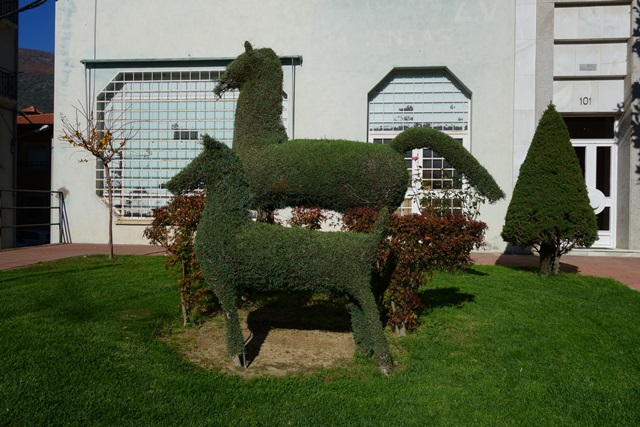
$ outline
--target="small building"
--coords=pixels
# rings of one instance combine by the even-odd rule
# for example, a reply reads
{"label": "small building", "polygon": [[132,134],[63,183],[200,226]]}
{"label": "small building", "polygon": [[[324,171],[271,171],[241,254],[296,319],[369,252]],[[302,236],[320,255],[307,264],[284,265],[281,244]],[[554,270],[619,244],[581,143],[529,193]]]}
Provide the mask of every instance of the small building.
{"label": "small building", "polygon": [[17,120],[18,128],[18,135],[16,171],[16,246],[27,246],[50,243],[50,222],[59,222],[58,200],[52,201],[52,197],[58,197],[50,192],[51,184],[51,145],[54,133],[53,128],[54,117],[53,113],[43,113],[33,106],[22,110]]}
{"label": "small building", "polygon": [[[135,136],[111,166],[115,189],[115,241],[121,243],[145,243],[142,232],[149,223],[152,208],[165,204],[170,196],[162,184],[200,152],[199,138],[205,133],[231,143],[236,94],[217,99],[212,88],[227,64],[243,51],[244,41],[274,49],[281,58],[284,75],[283,120],[290,138],[339,138],[384,143],[405,128],[418,125],[441,129],[466,147],[489,171],[507,194],[507,200],[483,207],[480,219],[488,223],[487,250],[505,250],[500,233],[513,187],[542,112],[552,100],[568,124],[600,226],[598,248],[640,249],[640,149],[638,142],[638,31],[632,31],[639,19],[637,2],[614,0],[480,0],[328,1],[324,2],[253,0],[217,1],[203,0],[138,2],[65,0],[56,4],[55,127],[60,130],[60,113],[72,118],[79,101],[99,119],[135,123]],[[52,190],[64,191],[70,231],[73,242],[107,242],[104,173],[89,154],[55,139],[52,162]],[[430,150],[418,150],[411,155],[418,158],[423,178],[432,189],[448,185],[454,173],[439,155]],[[400,210],[412,212],[417,207],[408,199]]]}
{"label": "small building", "polygon": [[17,139],[16,117],[17,99],[17,82],[16,75],[17,71],[18,33],[18,0],[0,0],[0,249],[13,247],[15,243],[14,227],[15,221],[15,212],[12,208],[15,202],[14,195],[10,190],[15,187],[15,173],[14,168]]}

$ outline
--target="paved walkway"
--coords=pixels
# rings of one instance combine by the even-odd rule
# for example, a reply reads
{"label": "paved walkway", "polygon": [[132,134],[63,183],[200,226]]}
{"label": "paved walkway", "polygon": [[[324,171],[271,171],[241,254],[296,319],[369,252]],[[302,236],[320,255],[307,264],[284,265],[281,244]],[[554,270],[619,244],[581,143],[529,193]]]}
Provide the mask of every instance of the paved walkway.
{"label": "paved walkway", "polygon": [[[582,274],[615,279],[635,289],[640,290],[640,257],[620,256],[602,256],[566,255],[561,258],[561,270],[567,272],[574,272]],[[21,267],[36,263],[77,256],[96,254],[108,254],[107,245],[101,244],[53,244],[39,246],[4,250],[0,251],[0,270]],[[538,263],[538,257],[534,255],[508,255],[493,253],[472,253],[472,258],[476,264],[485,265],[498,265],[510,267],[536,267]],[[158,246],[143,245],[114,245],[114,254],[119,255],[164,255],[164,249]]]}
{"label": "paved walkway", "polygon": [[[108,255],[108,245],[104,244],[53,244],[49,245],[44,245],[12,249],[8,249],[0,251],[0,270],[22,267],[33,264],[67,258],[85,255],[102,254]],[[164,255],[164,248],[159,246],[143,245],[114,245],[114,255]]]}

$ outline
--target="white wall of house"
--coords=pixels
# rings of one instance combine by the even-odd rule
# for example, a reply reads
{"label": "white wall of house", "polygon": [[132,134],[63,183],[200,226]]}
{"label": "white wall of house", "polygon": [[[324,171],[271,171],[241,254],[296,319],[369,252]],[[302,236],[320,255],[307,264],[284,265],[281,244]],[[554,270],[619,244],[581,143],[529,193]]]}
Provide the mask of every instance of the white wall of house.
{"label": "white wall of house", "polygon": [[[295,104],[295,136],[299,138],[335,138],[367,140],[367,94],[395,67],[447,67],[471,92],[471,119],[470,146],[472,154],[486,167],[510,198],[514,178],[514,107],[516,26],[516,5],[524,2],[508,0],[406,0],[394,2],[375,0],[352,2],[339,1],[247,0],[221,1],[199,0],[139,0],[135,2],[123,0],[61,0],[56,3],[56,80],[55,87],[56,129],[61,129],[60,114],[72,115],[74,106],[101,90],[118,70],[100,70],[87,82],[83,59],[128,59],[234,57],[242,53],[244,40],[250,40],[255,47],[271,47],[280,55],[302,55],[304,64],[296,69]],[[95,194],[95,163],[87,154],[55,140],[53,159],[53,190],[65,190],[72,242],[106,242],[107,207]],[[483,208],[481,218],[490,226],[487,236],[488,250],[502,250],[506,245],[499,236],[507,205],[507,200]],[[115,242],[120,243],[144,243],[143,226],[130,223],[115,226]],[[534,88],[524,89],[530,99]]]}

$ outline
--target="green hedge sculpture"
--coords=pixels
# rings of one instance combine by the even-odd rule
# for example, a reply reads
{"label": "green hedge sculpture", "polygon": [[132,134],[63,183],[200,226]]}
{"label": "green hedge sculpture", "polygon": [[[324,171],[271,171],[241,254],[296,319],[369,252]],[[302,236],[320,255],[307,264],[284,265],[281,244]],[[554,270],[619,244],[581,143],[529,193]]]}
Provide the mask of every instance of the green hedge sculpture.
{"label": "green hedge sculpture", "polygon": [[463,147],[452,138],[437,130],[419,127],[406,130],[396,137],[391,144],[383,145],[341,140],[288,140],[281,118],[282,112],[283,75],[280,60],[271,48],[253,49],[249,42],[245,42],[245,52],[229,64],[215,91],[218,96],[230,89],[239,89],[234,130],[233,148],[245,166],[254,200],[254,208],[272,210],[289,206],[315,206],[340,212],[357,207],[400,206],[410,183],[403,154],[410,149],[427,148],[435,150],[450,162],[482,196],[493,202],[504,197],[504,193],[484,167]]}
{"label": "green hedge sculpture", "polygon": [[279,225],[253,222],[249,217],[252,198],[244,168],[235,153],[226,145],[204,135],[204,151],[183,170],[166,183],[166,187],[175,194],[190,192],[204,184],[206,202],[198,227],[195,245],[195,251],[203,273],[221,303],[226,323],[228,352],[239,365],[246,366],[245,347],[235,302],[237,288],[256,288],[263,291],[285,291],[298,290],[318,292],[336,291],[347,295],[352,300],[351,313],[354,338],[363,353],[374,356],[381,370],[386,373],[391,370],[391,357],[380,318],[370,286],[375,255],[386,228],[388,213],[385,208],[381,212],[373,234],[338,232],[321,232],[298,228],[286,228]]}

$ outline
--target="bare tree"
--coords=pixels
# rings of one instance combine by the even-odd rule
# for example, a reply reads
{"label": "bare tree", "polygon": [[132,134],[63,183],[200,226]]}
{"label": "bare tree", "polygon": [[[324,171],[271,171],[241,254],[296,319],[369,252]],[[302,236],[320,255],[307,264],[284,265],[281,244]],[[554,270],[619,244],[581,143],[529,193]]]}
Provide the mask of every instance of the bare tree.
{"label": "bare tree", "polygon": [[63,124],[60,139],[67,142],[75,147],[80,147],[88,151],[101,162],[103,166],[107,187],[109,215],[108,232],[109,260],[113,260],[113,190],[112,179],[109,165],[114,157],[124,150],[126,145],[135,135],[128,122],[124,120],[124,112],[117,117],[113,118],[113,113],[106,112],[102,120],[96,119],[91,111],[83,107],[75,107],[75,120],[71,120],[62,113],[61,118]]}

